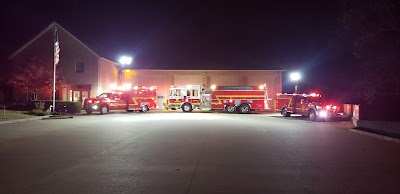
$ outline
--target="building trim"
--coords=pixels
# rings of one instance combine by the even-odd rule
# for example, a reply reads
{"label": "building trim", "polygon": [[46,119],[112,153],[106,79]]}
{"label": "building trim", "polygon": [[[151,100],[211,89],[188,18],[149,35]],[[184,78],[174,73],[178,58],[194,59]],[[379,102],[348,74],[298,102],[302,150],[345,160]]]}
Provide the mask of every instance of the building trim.
{"label": "building trim", "polygon": [[55,27],[57,27],[64,31],[70,36],[83,46],[89,50],[91,52],[97,57],[100,58],[100,56],[92,50],[77,38],[64,28],[56,22],[54,21],[43,30],[39,33],[32,39],[26,43],[15,52],[11,55],[10,54],[9,59],[12,59],[23,50],[34,42],[44,34],[51,29]]}
{"label": "building trim", "polygon": [[101,57],[100,60],[106,60],[106,61],[114,63],[116,66],[118,63],[108,59]]}

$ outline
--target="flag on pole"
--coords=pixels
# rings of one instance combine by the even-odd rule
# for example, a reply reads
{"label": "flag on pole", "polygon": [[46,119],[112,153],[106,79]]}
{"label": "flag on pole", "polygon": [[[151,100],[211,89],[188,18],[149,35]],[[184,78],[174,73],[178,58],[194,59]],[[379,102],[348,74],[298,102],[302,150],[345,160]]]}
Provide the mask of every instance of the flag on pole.
{"label": "flag on pole", "polygon": [[56,90],[56,67],[59,62],[60,58],[59,56],[60,50],[59,44],[58,37],[57,27],[55,27],[54,38],[54,53],[53,51],[54,56],[53,73],[53,99],[52,112],[55,112],[56,108],[55,106]]}
{"label": "flag on pole", "polygon": [[58,36],[57,28],[55,28],[54,44],[54,65],[57,65],[59,62],[60,58],[59,53],[60,55],[60,49],[59,45]]}

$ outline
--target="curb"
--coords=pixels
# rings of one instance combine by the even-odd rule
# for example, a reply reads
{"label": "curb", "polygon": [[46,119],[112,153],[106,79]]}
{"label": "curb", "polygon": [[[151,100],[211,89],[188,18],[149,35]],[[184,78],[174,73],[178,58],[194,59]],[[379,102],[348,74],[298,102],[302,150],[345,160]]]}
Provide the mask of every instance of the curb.
{"label": "curb", "polygon": [[72,116],[52,116],[48,117],[42,118],[42,120],[46,120],[59,119],[69,119],[74,117]]}
{"label": "curb", "polygon": [[1,120],[0,125],[2,124],[6,124],[17,123],[29,121],[40,120],[49,116],[36,116],[38,117],[23,119],[19,119],[6,121],[2,121]]}
{"label": "curb", "polygon": [[400,139],[395,138],[382,135],[368,132],[360,130],[354,129],[349,129],[349,131],[355,133],[367,136],[372,137],[379,139],[385,140],[387,141],[391,141],[396,143],[400,143]]}

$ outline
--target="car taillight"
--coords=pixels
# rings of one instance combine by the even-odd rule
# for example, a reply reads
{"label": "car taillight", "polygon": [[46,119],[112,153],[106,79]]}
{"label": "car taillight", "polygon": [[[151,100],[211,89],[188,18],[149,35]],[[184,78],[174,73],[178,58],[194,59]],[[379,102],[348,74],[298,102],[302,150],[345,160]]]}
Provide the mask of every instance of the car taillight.
{"label": "car taillight", "polygon": [[331,106],[330,105],[326,105],[325,108],[326,110],[330,110],[331,108]]}

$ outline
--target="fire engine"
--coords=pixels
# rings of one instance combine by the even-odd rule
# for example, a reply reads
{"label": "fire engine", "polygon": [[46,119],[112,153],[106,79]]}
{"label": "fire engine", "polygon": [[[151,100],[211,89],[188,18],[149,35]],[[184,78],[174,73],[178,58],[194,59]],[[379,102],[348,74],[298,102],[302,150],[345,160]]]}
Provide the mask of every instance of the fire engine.
{"label": "fire engine", "polygon": [[168,109],[182,109],[183,112],[190,112],[195,109],[207,111],[212,110],[224,110],[230,113],[236,112],[243,113],[249,113],[253,110],[264,110],[269,109],[268,100],[269,100],[266,86],[265,84],[260,86],[218,86],[213,85],[209,87],[199,85],[173,86],[170,89],[170,94],[167,102],[164,106]]}
{"label": "fire engine", "polygon": [[126,110],[127,112],[134,111],[146,112],[150,109],[156,108],[156,96],[157,90],[156,86],[152,86],[148,87],[144,86],[131,86],[131,84],[125,84],[122,86],[118,86],[115,84],[111,84],[111,92],[106,92],[101,94],[95,98],[85,99],[83,108],[88,115],[95,111],[99,111],[101,115],[102,114],[107,114],[111,110]]}
{"label": "fire engine", "polygon": [[328,104],[323,102],[320,94],[315,93],[307,94],[286,94],[288,93],[283,94],[279,93],[281,94],[277,94],[276,106],[276,110],[282,114],[283,116],[288,117],[292,114],[299,114],[303,116],[307,116],[310,120],[314,121],[320,119],[324,119],[337,115],[340,107],[332,104]]}

